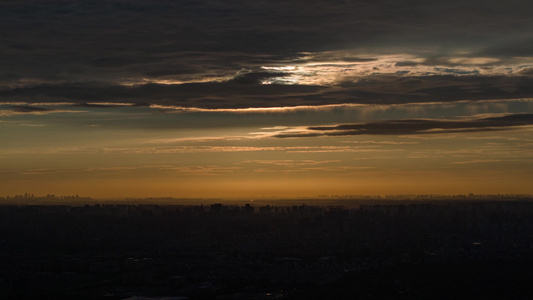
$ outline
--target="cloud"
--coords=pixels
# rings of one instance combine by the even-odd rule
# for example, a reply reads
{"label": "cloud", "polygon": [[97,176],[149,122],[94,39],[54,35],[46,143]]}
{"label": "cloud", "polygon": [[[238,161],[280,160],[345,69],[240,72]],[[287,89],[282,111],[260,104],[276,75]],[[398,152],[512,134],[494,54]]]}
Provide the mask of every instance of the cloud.
{"label": "cloud", "polygon": [[25,105],[20,105],[22,106],[12,106],[11,110],[18,113],[23,113],[42,112],[51,111],[51,109],[47,108],[38,107]]}
{"label": "cloud", "polygon": [[286,72],[247,72],[249,73],[239,74],[230,80],[229,82],[234,83],[248,85],[256,85],[261,84],[264,80],[269,79],[283,77],[291,75],[290,73]]}
{"label": "cloud", "polygon": [[230,81],[219,83],[162,84],[147,84],[131,86],[113,85],[102,83],[76,83],[49,85],[43,85],[0,91],[0,101],[9,102],[17,101],[22,102],[31,99],[46,102],[63,102],[68,101],[86,105],[86,103],[99,102],[123,103],[126,98],[131,103],[141,104],[145,103],[169,105],[178,105],[186,107],[223,108],[263,107],[277,106],[278,102],[290,104],[295,101],[275,101],[276,96],[282,99],[289,97],[303,97],[307,94],[317,93],[325,87],[294,85],[263,85],[243,84]]}
{"label": "cloud", "polygon": [[405,149],[392,148],[388,149],[365,148],[359,147],[354,147],[332,146],[323,146],[321,147],[293,147],[293,149],[287,151],[287,153],[372,153],[372,154],[380,152],[398,152],[405,151]]}
{"label": "cloud", "polygon": [[[414,1],[399,2],[388,0],[366,1],[250,1],[246,3],[235,0],[214,1],[118,0],[88,2],[59,0],[44,3],[30,0],[4,2],[0,6],[0,53],[0,101],[38,99],[45,102],[70,101],[81,103],[94,102],[127,102],[218,108],[318,105],[338,103],[368,103],[375,101],[395,103],[420,100],[434,101],[444,94],[448,100],[472,98],[470,92],[461,90],[464,86],[483,91],[485,99],[495,91],[502,78],[491,80],[456,79],[445,87],[446,91],[417,91],[425,87],[435,87],[423,81],[417,89],[412,87],[420,77],[447,74],[463,76],[492,73],[499,65],[512,66],[512,57],[532,57],[531,36],[533,22],[528,13],[533,7],[529,1],[511,0],[504,5],[496,1],[450,0],[438,3]],[[335,85],[345,77],[347,82],[359,82],[357,77],[367,76],[371,79],[386,73],[395,78],[368,85],[337,87],[334,92],[315,85]],[[518,85],[517,91],[503,96],[521,97],[531,91],[531,82],[520,82],[505,78],[505,84]],[[295,71],[260,68],[296,66]],[[262,82],[275,83],[270,87],[261,87]],[[503,67],[497,74],[502,77]]]}
{"label": "cloud", "polygon": [[520,75],[529,76],[533,76],[533,67],[527,67],[529,68],[524,68],[520,73]]}
{"label": "cloud", "polygon": [[283,169],[271,168],[258,168],[253,170],[253,172],[258,173],[292,173],[315,172],[327,172],[340,173],[354,171],[362,171],[375,169],[375,167],[368,167],[346,166],[331,166],[327,167],[300,167],[292,169],[287,168]]}
{"label": "cloud", "polygon": [[533,125],[533,114],[514,114],[512,115],[499,116],[465,120],[440,120],[418,119],[390,120],[375,122],[348,124],[325,126],[315,126],[307,127],[307,130],[300,132],[278,133],[273,137],[284,138],[309,137],[332,136],[369,135],[400,135],[423,134],[436,134],[487,131],[509,130],[521,126]]}
{"label": "cloud", "polygon": [[209,137],[207,136],[205,137],[180,138],[176,138],[158,139],[149,141],[150,144],[162,144],[187,143],[187,142],[194,143],[210,142],[217,141],[233,141],[252,138],[249,136],[227,136]]}
{"label": "cloud", "polygon": [[0,117],[7,117],[17,115],[46,115],[56,113],[80,113],[84,111],[71,110],[67,109],[55,109],[26,105],[14,105],[16,106],[11,106],[9,110],[0,110]]}
{"label": "cloud", "polygon": [[450,164],[459,165],[475,164],[479,164],[492,163],[500,162],[502,161],[498,159],[486,160],[476,159],[478,160],[474,160],[455,162],[454,162]]}
{"label": "cloud", "polygon": [[[130,106],[134,106],[137,104],[132,103],[111,102],[110,102],[95,102],[91,103],[86,103],[72,104],[70,105],[77,106],[95,108],[110,108]],[[138,106],[142,106],[142,104],[138,104],[136,105]]]}
{"label": "cloud", "polygon": [[404,145],[415,144],[419,144],[419,142],[414,142],[398,141],[400,142],[394,141],[342,141],[342,143],[364,144],[368,144],[385,145]]}
{"label": "cloud", "polygon": [[67,174],[77,176],[84,176],[83,174],[95,175],[110,174],[116,176],[127,174],[132,174],[142,172],[153,172],[153,171],[169,173],[176,173],[189,176],[209,176],[235,172],[242,167],[226,167],[214,165],[200,166],[187,166],[165,165],[153,165],[151,166],[138,166],[134,167],[124,166],[102,167],[80,168],[51,168],[8,170],[0,170],[0,176],[12,177],[13,176],[38,176],[42,175],[49,176],[61,174]]}
{"label": "cloud", "polygon": [[203,153],[228,153],[251,152],[267,152],[304,153],[345,153],[368,152],[384,152],[405,151],[402,149],[377,149],[374,147],[350,146],[199,146],[145,147],[134,146],[130,147],[103,147],[99,148],[91,147],[61,147],[14,149],[7,149],[2,151],[2,154],[9,155],[21,155],[34,154],[51,155],[62,154],[60,155],[79,154],[97,155],[106,154],[180,154]]}
{"label": "cloud", "polygon": [[322,161],[312,160],[246,160],[241,163],[262,164],[288,167],[301,166],[305,166],[318,165],[336,163],[342,162],[339,160],[326,160]]}
{"label": "cloud", "polygon": [[209,165],[207,166],[181,166],[175,167],[165,168],[166,171],[171,171],[187,175],[204,176],[209,176],[218,175],[226,173],[232,173],[242,168],[238,167],[225,167]]}
{"label": "cloud", "polygon": [[[231,109],[285,107],[301,107],[352,104],[395,104],[435,102],[480,101],[494,99],[505,99],[528,98],[533,92],[533,77],[523,75],[505,76],[465,75],[461,76],[449,75],[409,76],[390,74],[379,74],[357,78],[345,78],[337,84],[325,86],[301,84],[276,84],[275,81],[282,77],[271,77],[255,74],[245,75],[244,83],[235,81],[176,84],[147,84],[128,86],[99,83],[76,83],[44,85],[4,90],[0,90],[0,102],[28,102],[28,98],[40,103],[68,102],[94,107],[101,106],[122,105],[126,102],[138,105],[158,105],[188,109]],[[275,84],[255,84],[262,78],[270,78]],[[444,69],[439,72],[464,72],[453,69]]]}
{"label": "cloud", "polygon": [[[104,148],[98,151],[103,151],[104,153],[153,154],[191,153],[221,153],[244,152],[253,152],[276,151],[290,153],[344,153],[348,152],[352,153],[359,152],[380,152],[403,151],[403,149],[376,149],[375,147],[353,146],[291,146],[289,147],[279,146],[200,146],[175,146],[171,147],[141,147],[119,148]],[[75,151],[89,151],[76,149]]]}
{"label": "cloud", "polygon": [[33,127],[43,127],[47,125],[43,124],[20,124],[20,126]]}

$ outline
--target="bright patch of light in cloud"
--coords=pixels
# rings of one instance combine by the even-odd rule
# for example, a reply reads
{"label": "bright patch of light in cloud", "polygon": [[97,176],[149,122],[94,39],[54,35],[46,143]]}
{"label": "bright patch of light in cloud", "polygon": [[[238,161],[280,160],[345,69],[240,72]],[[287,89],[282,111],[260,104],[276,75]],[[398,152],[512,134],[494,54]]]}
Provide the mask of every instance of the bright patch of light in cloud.
{"label": "bright patch of light in cloud", "polygon": [[500,58],[490,57],[442,57],[433,62],[427,58],[411,54],[377,55],[364,54],[357,56],[353,53],[350,57],[345,51],[329,51],[321,53],[308,54],[303,62],[294,61],[289,65],[264,66],[260,68],[267,71],[284,71],[287,75],[269,78],[261,82],[265,84],[288,84],[311,85],[334,85],[344,81],[356,81],[362,78],[378,75],[419,76],[452,75],[456,76],[477,75],[486,76],[509,75],[516,74],[525,68],[533,66],[533,59],[519,58],[504,62]]}

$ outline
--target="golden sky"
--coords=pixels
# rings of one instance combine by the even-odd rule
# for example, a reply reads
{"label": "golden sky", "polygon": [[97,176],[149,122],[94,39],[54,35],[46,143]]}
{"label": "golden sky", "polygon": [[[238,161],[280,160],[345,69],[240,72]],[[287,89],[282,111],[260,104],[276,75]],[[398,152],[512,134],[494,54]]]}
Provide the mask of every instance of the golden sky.
{"label": "golden sky", "polygon": [[[11,141],[0,146],[0,161],[2,166],[0,188],[7,195],[28,192],[36,194],[81,194],[96,197],[226,197],[299,196],[312,197],[325,194],[389,194],[532,193],[533,126],[529,125],[531,116],[523,113],[512,114],[512,110],[533,106],[533,99],[516,100],[484,101],[448,104],[434,103],[430,105],[403,105],[379,109],[374,105],[310,108],[282,111],[215,111],[189,112],[137,106],[79,107],[68,105],[25,105],[3,105],[2,140]],[[462,116],[449,118],[435,117],[453,113]],[[309,125],[326,124],[331,127],[323,128]],[[333,129],[339,125],[356,129]],[[463,116],[468,111],[476,113]]]}

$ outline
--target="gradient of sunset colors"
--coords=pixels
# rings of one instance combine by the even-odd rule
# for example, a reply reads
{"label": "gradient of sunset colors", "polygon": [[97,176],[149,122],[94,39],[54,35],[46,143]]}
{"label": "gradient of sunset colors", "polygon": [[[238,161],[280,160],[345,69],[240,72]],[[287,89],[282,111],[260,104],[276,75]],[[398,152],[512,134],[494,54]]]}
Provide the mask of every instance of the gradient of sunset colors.
{"label": "gradient of sunset colors", "polygon": [[24,193],[78,194],[101,198],[124,197],[313,197],[326,194],[396,194],[533,193],[533,21],[529,15],[533,4],[527,1],[494,2],[480,1],[407,1],[401,5],[393,1],[339,1],[334,3],[315,1],[262,1],[247,3],[236,1],[23,1],[0,4],[0,196]]}

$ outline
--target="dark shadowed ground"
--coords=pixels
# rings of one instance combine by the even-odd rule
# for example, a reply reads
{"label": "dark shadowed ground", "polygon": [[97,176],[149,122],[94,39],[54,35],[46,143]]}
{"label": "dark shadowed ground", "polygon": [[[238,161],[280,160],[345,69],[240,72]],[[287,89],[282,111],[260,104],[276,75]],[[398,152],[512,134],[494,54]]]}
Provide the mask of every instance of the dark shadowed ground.
{"label": "dark shadowed ground", "polygon": [[408,203],[364,204],[349,209],[338,206],[209,205],[205,206],[113,205],[62,206],[14,205],[0,205],[0,297],[7,299],[33,299],[40,297],[55,299],[126,299],[136,296],[140,299],[163,297],[183,297],[174,299],[460,299],[487,297],[529,299],[533,293],[530,283],[533,273],[533,203],[527,200],[510,200],[487,199],[474,201],[420,200]]}

